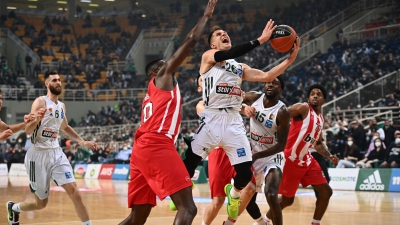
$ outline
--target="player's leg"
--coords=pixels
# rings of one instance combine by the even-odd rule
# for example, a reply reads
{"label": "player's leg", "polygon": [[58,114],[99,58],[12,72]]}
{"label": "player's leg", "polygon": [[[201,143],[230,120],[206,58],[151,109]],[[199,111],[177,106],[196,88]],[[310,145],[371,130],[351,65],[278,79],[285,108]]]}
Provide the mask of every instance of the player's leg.
{"label": "player's leg", "polygon": [[131,208],[131,212],[129,216],[118,225],[144,225],[150,213],[153,206],[154,205],[148,204],[143,204],[141,205],[132,205]]}
{"label": "player's leg", "polygon": [[209,182],[212,201],[206,208],[203,217],[202,225],[210,225],[218,214],[220,210],[224,203],[226,195],[224,191],[224,188],[227,183],[230,183],[235,174],[234,169],[231,165],[228,157],[225,152],[222,148],[218,148],[211,151],[208,157]]}
{"label": "player's leg", "polygon": [[[256,191],[255,183],[251,182],[249,182],[247,186],[243,189],[241,190],[240,195],[241,201],[239,209],[239,214],[240,216],[251,202],[253,197],[257,194]],[[250,212],[249,214],[251,215]],[[254,202],[255,204],[255,201]]]}
{"label": "player's leg", "polygon": [[187,187],[171,195],[170,196],[176,207],[178,211],[175,217],[174,224],[178,225],[188,225],[192,224],[193,220],[197,213],[197,208],[194,203],[192,193],[192,189],[191,187]]}
{"label": "player's leg", "polygon": [[318,163],[313,159],[309,167],[307,172],[301,180],[302,186],[305,187],[309,185],[312,185],[314,189],[318,193],[314,215],[312,223],[315,224],[319,224],[328,206],[330,198],[332,195],[332,190],[327,182],[327,181],[322,172],[322,170]]}
{"label": "player's leg", "polygon": [[[330,182],[330,179],[328,171],[328,167],[326,162],[323,156],[317,152],[316,152],[311,153],[311,154],[317,162],[321,168],[328,183]],[[318,193],[316,189],[314,189],[314,190],[316,197],[318,197]]]}
{"label": "player's leg", "polygon": [[282,212],[278,197],[278,192],[281,181],[281,172],[276,168],[271,168],[265,178],[265,188],[264,192],[269,206],[270,208],[270,215],[269,219],[271,219],[274,225],[281,225],[283,224],[282,219]]}

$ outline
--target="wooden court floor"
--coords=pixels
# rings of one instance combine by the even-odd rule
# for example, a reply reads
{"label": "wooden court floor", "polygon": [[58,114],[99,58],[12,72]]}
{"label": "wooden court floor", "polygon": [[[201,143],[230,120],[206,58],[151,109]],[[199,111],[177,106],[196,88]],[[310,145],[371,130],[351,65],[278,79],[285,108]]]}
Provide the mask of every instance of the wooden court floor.
{"label": "wooden court floor", "polygon": [[[400,193],[338,191],[334,191],[329,207],[322,221],[323,225],[400,225]],[[78,180],[78,184],[94,225],[115,225],[122,221],[131,211],[127,208],[127,181],[109,180]],[[62,188],[52,185],[47,209],[38,211],[21,213],[20,224],[41,225],[80,225],[72,203]],[[28,187],[28,177],[0,177],[0,201],[3,206],[0,210],[0,224],[6,224],[6,218],[5,203],[9,200],[16,202],[22,201],[27,197],[32,197]],[[311,224],[315,201],[314,193],[307,189],[299,189],[294,205],[284,210],[284,224]],[[169,198],[164,201],[158,201],[146,224],[172,224],[175,213],[169,210]],[[205,208],[210,202],[208,184],[198,184],[193,191],[195,201],[198,208],[198,213],[193,223],[200,225]],[[228,217],[224,206],[213,224],[221,224]],[[239,219],[236,224],[245,224],[250,225],[254,222],[246,212]],[[262,211],[266,212],[268,208],[265,197],[259,194],[257,201]]]}

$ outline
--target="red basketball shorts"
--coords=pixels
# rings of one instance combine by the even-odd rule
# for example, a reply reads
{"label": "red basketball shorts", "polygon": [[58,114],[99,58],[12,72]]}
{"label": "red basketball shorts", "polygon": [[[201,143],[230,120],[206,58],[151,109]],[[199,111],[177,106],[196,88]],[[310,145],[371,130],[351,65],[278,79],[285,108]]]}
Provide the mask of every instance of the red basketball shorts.
{"label": "red basketball shorts", "polygon": [[234,168],[231,164],[229,159],[225,152],[222,148],[217,148],[212,150],[208,156],[209,184],[210,184],[211,196],[212,197],[226,196],[224,189],[225,185],[231,183],[231,179],[236,175]]}
{"label": "red basketball shorts", "polygon": [[289,159],[285,157],[286,160],[283,171],[281,185],[280,183],[279,194],[288,197],[294,197],[300,183],[301,183],[304,188],[310,185],[317,185],[327,183],[326,177],[325,178],[322,170],[319,165],[314,158],[311,158],[311,162],[309,166],[300,166]]}
{"label": "red basketball shorts", "polygon": [[161,200],[185,188],[193,186],[191,180],[182,160],[174,146],[173,140],[164,135],[147,133],[149,134],[144,134],[137,139],[135,139],[130,162],[130,180],[128,190],[128,206],[143,204],[150,204],[154,206],[156,205],[156,196],[158,196]]}

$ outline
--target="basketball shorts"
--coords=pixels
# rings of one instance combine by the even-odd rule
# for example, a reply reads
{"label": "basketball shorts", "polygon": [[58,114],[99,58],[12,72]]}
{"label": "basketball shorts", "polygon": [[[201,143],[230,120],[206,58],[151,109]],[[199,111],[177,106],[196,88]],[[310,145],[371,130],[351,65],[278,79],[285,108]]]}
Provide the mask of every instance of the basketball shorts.
{"label": "basketball shorts", "polygon": [[301,166],[296,163],[285,157],[286,161],[284,167],[284,172],[282,176],[282,179],[279,191],[279,195],[280,194],[287,197],[294,197],[300,183],[304,187],[311,185],[318,185],[328,183],[321,168],[315,159],[311,157],[311,162],[308,167],[307,165]]}
{"label": "basketball shorts", "polygon": [[219,146],[224,149],[230,161],[231,165],[239,164],[245,162],[252,161],[252,155],[250,145],[246,133],[242,118],[238,112],[230,109],[215,110],[206,109],[204,112],[200,113],[200,124],[198,129],[193,138],[192,145],[193,152],[204,159],[215,148]]}
{"label": "basketball shorts", "polygon": [[35,146],[31,145],[25,156],[25,165],[28,175],[30,182],[30,188],[32,192],[36,194],[38,198],[42,200],[48,198],[49,194],[50,184],[51,177],[57,185],[61,186],[65,184],[71,183],[76,181],[73,175],[73,171],[71,166],[67,158],[60,147],[51,149],[47,149],[37,148]]}
{"label": "basketball shorts", "polygon": [[210,152],[208,156],[209,183],[211,192],[211,198],[223,196],[226,196],[224,189],[225,185],[231,183],[231,180],[235,177],[236,173],[234,167],[230,163],[229,159],[225,152],[222,148],[217,148]]}
{"label": "basketball shorts", "polygon": [[251,181],[256,184],[256,191],[260,193],[262,193],[263,192],[262,187],[263,186],[265,182],[265,178],[268,174],[271,169],[278,169],[280,173],[282,173],[285,162],[284,154],[282,152],[275,155],[268,157],[259,159],[254,162],[253,165],[254,173],[253,171],[254,178],[255,179]]}
{"label": "basketball shorts", "polygon": [[134,140],[134,144],[130,161],[130,181],[128,187],[128,206],[143,204],[150,204],[156,207],[156,195],[162,200],[168,196],[173,194],[180,190],[192,186],[192,182],[181,158],[175,148],[173,140],[162,134],[157,134],[147,133]]}

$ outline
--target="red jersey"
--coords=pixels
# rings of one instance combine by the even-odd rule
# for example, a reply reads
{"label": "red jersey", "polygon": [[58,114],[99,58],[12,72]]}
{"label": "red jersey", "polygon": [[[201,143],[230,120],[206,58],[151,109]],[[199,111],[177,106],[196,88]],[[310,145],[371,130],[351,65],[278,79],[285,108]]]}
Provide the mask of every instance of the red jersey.
{"label": "red jersey", "polygon": [[175,141],[180,128],[181,120],[181,115],[182,101],[180,92],[178,84],[170,91],[162,90],[156,87],[154,83],[156,79],[152,78],[149,83],[147,93],[144,99],[143,98],[140,126],[135,135],[135,138],[138,138],[145,133],[150,133],[161,134],[165,135]]}
{"label": "red jersey", "polygon": [[293,120],[292,118],[289,134],[285,148],[284,153],[287,158],[292,161],[297,163],[302,166],[303,166],[305,162],[308,167],[311,162],[311,156],[308,150],[313,147],[318,140],[321,134],[324,120],[322,114],[317,115],[309,104],[309,112],[306,118],[300,121]]}

